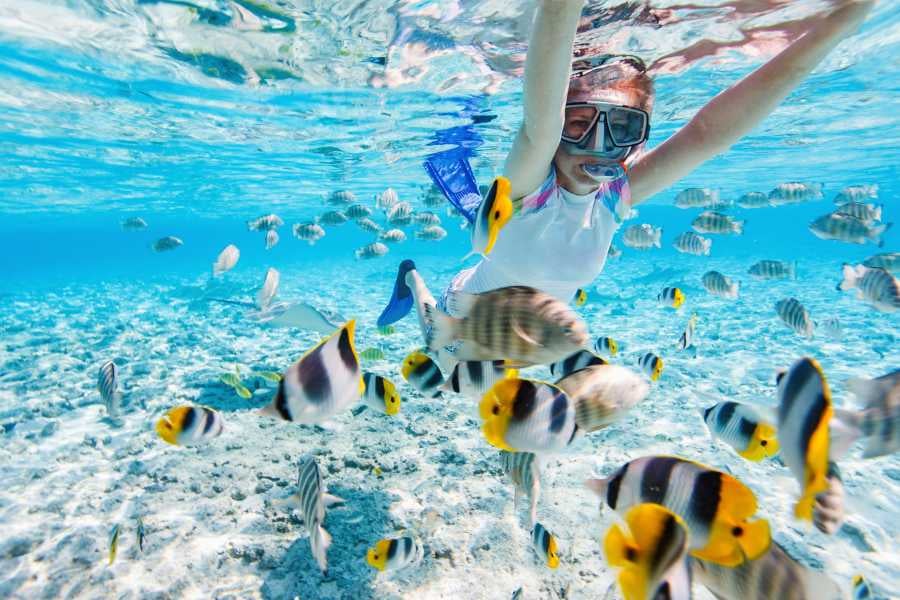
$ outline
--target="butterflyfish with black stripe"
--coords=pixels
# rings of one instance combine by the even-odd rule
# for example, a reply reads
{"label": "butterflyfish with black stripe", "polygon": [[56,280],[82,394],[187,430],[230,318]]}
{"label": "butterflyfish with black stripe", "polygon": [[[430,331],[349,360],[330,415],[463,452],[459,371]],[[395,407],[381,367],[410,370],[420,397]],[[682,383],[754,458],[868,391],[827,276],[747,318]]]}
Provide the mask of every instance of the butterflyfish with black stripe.
{"label": "butterflyfish with black stripe", "polygon": [[653,381],[658,381],[664,369],[664,363],[662,358],[653,353],[649,352],[644,354],[639,358],[638,363],[642,371]]}
{"label": "butterflyfish with black stripe", "polygon": [[453,293],[453,305],[459,318],[452,317],[430,305],[425,305],[425,320],[428,325],[427,340],[428,346],[435,351],[450,345],[459,344],[453,356],[458,360],[495,360],[502,359],[523,365],[552,363],[586,346],[588,339],[587,328],[576,312],[567,304],[537,289],[525,286],[510,286],[477,294]]}
{"label": "butterflyfish with black stripe", "polygon": [[725,442],[744,458],[757,462],[778,453],[779,445],[775,426],[761,418],[757,412],[747,405],[731,401],[723,401],[703,410],[703,418],[713,436]]}
{"label": "butterflyfish with black stripe", "polygon": [[494,360],[492,361],[463,361],[456,364],[445,382],[439,386],[441,390],[479,398],[497,382],[503,379],[517,376],[518,370],[510,368],[504,360]]}
{"label": "butterflyfish with black stripe", "polygon": [[518,508],[520,497],[525,494],[529,501],[529,522],[532,527],[536,522],[537,503],[540,497],[540,467],[536,455],[530,452],[511,452],[500,450],[500,456],[502,469],[514,484],[514,511]]}
{"label": "butterflyfish with black stripe", "polygon": [[388,379],[379,375],[366,371],[363,375],[363,381],[365,386],[365,390],[362,396],[362,401],[364,405],[380,413],[392,416],[398,414],[401,408],[401,396],[397,391],[395,385]]}
{"label": "butterflyfish with black stripe", "polygon": [[771,540],[769,524],[765,519],[751,520],[757,511],[757,501],[752,491],[734,477],[701,464],[672,456],[648,456],[629,461],[606,479],[591,479],[586,482],[587,487],[597,493],[602,501],[621,515],[626,514],[631,507],[648,502],[662,505],[682,519],[689,530],[689,548],[692,556],[731,567],[759,557],[769,548]]}
{"label": "butterflyfish with black stripe", "polygon": [[310,424],[323,422],[356,403],[361,397],[365,389],[358,355],[354,343],[355,321],[351,320],[310,350],[286,370],[271,403],[260,410],[261,414],[294,422]]}
{"label": "butterflyfish with black stripe", "polygon": [[685,303],[685,294],[679,287],[666,287],[658,294],[657,298],[658,304],[662,307],[672,308],[677,310]]}
{"label": "butterflyfish with black stripe", "polygon": [[401,367],[401,373],[405,380],[427,398],[433,398],[441,396],[441,387],[444,383],[444,377],[437,363],[427,355],[419,350],[409,354],[404,360]]}
{"label": "butterflyfish with black stripe", "polygon": [[683,520],[660,504],[644,503],[630,508],[625,516],[626,528],[614,524],[608,531],[604,540],[604,552],[607,562],[619,571],[617,580],[625,600],[689,600],[691,596],[691,580],[687,556],[689,532]]}
{"label": "butterflyfish with black stripe", "polygon": [[486,256],[491,252],[497,241],[500,232],[513,216],[514,208],[510,197],[511,189],[511,182],[506,177],[497,177],[479,205],[475,218],[471,239],[472,249],[468,256],[475,254]]}
{"label": "butterflyfish with black stripe", "polygon": [[394,538],[388,538],[380,540],[373,547],[368,550],[366,557],[367,564],[381,572],[397,570],[417,565],[422,561],[424,554],[424,548],[420,541],[409,536]]}
{"label": "butterflyfish with black stripe", "polygon": [[812,522],[815,497],[828,488],[827,476],[830,446],[829,425],[833,415],[831,396],[825,376],[818,362],[811,358],[805,357],[794,363],[788,371],[781,376],[777,384],[778,406],[778,419],[777,428],[782,460],[800,484],[801,496],[795,507],[795,517]]}
{"label": "butterflyfish with black stripe", "polygon": [[535,523],[532,529],[531,535],[532,547],[542,563],[551,569],[556,569],[560,563],[558,544],[556,539],[541,523]]}
{"label": "butterflyfish with black stripe", "polygon": [[792,558],[783,548],[773,541],[769,549],[759,557],[753,560],[748,560],[735,567],[727,567],[705,560],[692,560],[690,564],[694,580],[705,586],[716,598],[727,600],[844,600],[845,596],[841,589],[824,573],[811,570]]}
{"label": "butterflyfish with black stripe", "polygon": [[550,369],[551,375],[561,378],[581,369],[591,366],[609,364],[605,359],[587,350],[582,349],[573,353],[561,360],[551,364]]}
{"label": "butterflyfish with black stripe", "polygon": [[483,397],[479,406],[479,412],[483,422],[482,431],[487,442],[501,450],[525,452],[556,452],[564,450],[573,440],[577,432],[574,403],[561,389],[548,383],[529,379],[509,378],[496,383]]}
{"label": "butterflyfish with black stripe", "polygon": [[187,446],[207,443],[221,434],[224,427],[224,422],[219,412],[204,406],[180,406],[170,410],[161,418],[157,422],[155,427],[159,436],[169,444]]}

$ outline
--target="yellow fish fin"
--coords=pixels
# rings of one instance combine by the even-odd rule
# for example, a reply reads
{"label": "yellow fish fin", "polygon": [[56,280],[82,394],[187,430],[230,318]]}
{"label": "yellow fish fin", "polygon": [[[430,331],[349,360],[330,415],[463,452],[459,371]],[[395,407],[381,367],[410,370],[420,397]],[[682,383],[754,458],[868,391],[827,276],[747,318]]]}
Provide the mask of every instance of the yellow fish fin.
{"label": "yellow fish fin", "polygon": [[615,567],[623,567],[629,564],[633,561],[637,551],[634,543],[623,531],[619,525],[613,525],[608,531],[604,540],[604,553],[609,564]]}

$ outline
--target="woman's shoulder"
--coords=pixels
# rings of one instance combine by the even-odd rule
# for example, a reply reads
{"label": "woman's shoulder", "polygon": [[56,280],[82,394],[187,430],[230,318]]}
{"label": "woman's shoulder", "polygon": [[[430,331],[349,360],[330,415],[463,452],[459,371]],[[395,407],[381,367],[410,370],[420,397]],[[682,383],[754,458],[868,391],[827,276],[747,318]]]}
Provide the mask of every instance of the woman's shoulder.
{"label": "woman's shoulder", "polygon": [[550,204],[551,199],[556,196],[557,188],[558,187],[555,169],[551,166],[547,176],[539,187],[530,193],[513,202],[518,214],[526,214],[540,211]]}

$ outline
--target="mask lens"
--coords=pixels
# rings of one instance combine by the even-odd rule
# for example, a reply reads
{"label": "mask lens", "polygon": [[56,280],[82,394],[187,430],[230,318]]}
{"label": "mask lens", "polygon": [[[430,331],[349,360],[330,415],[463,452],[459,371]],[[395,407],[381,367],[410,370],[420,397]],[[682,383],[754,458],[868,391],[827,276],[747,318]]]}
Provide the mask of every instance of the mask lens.
{"label": "mask lens", "polygon": [[644,141],[646,129],[646,115],[639,111],[622,108],[613,108],[608,111],[608,130],[613,142],[616,146],[629,146],[638,144]]}
{"label": "mask lens", "polygon": [[586,105],[573,105],[566,108],[564,126],[562,134],[563,139],[575,143],[579,143],[590,133],[596,122],[599,114],[597,107]]}

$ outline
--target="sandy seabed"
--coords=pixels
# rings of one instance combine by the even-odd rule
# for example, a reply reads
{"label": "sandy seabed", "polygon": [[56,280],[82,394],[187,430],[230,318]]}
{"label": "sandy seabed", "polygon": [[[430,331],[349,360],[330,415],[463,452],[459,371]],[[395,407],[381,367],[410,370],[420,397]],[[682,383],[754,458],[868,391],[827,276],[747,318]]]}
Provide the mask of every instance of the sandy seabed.
{"label": "sandy seabed", "polygon": [[[602,558],[601,539],[616,517],[580,484],[591,475],[606,476],[626,461],[649,454],[674,454],[729,471],[753,489],[778,541],[795,557],[847,588],[857,572],[888,594],[900,580],[900,456],[863,460],[858,446],[842,464],[848,518],[838,534],[828,537],[791,517],[799,486],[778,459],[751,464],[709,435],[698,411],[726,398],[761,406],[774,405],[774,372],[806,354],[820,360],[839,407],[859,406],[844,390],[848,377],[875,377],[897,367],[898,316],[877,313],[851,295],[836,292],[840,263],[801,264],[798,281],[756,282],[745,273],[753,260],[653,256],[651,252],[610,262],[582,311],[593,336],[610,335],[621,343],[614,362],[635,368],[639,354],[651,350],[664,357],[665,371],[647,399],[616,425],[578,441],[569,453],[544,457],[538,518],[560,541],[562,564],[554,572],[539,563],[530,545],[525,501],[513,512],[513,486],[501,476],[498,453],[482,439],[475,400],[452,395],[426,400],[402,380],[398,366],[406,353],[422,346],[414,317],[403,320],[394,335],[379,336],[373,325],[392,284],[396,254],[374,261],[282,269],[281,299],[310,301],[357,320],[357,349],[380,346],[387,358],[363,366],[395,380],[404,398],[398,417],[349,410],[322,429],[261,418],[254,409],[267,403],[275,389],[250,371],[282,370],[318,340],[317,334],[262,326],[247,319],[243,308],[208,301],[210,297],[250,298],[264,271],[240,268],[222,278],[66,286],[50,292],[20,292],[0,298],[0,465],[0,598],[466,598],[505,599],[522,586],[525,598],[604,598],[615,576]],[[327,511],[326,527],[333,537],[326,577],[318,571],[300,518],[271,504],[294,490],[298,458],[306,452],[316,455],[328,489],[346,502]],[[215,407],[225,419],[225,433],[208,445],[186,448],[168,446],[156,436],[152,425],[168,408],[189,403]],[[378,539],[404,531],[420,536],[427,553],[419,567],[380,575],[365,564],[365,553]],[[773,303],[790,295],[800,299],[817,321],[838,316],[844,327],[843,340],[799,338],[777,318]],[[119,364],[124,406],[120,424],[109,423],[96,388],[97,369],[109,358]],[[738,301],[709,296],[699,284],[703,272],[713,268],[743,281]],[[439,293],[459,263],[454,259],[422,259],[418,267]],[[698,314],[698,355],[677,352],[675,344],[692,311]],[[665,285],[681,285],[689,300],[679,313],[656,306],[656,295]],[[245,401],[218,380],[238,364],[255,395]],[[108,566],[108,536],[116,522],[121,530],[117,560]],[[137,518],[146,528],[143,552],[137,546]],[[534,367],[526,376],[548,378],[545,367]],[[695,583],[695,598],[712,597]]]}

